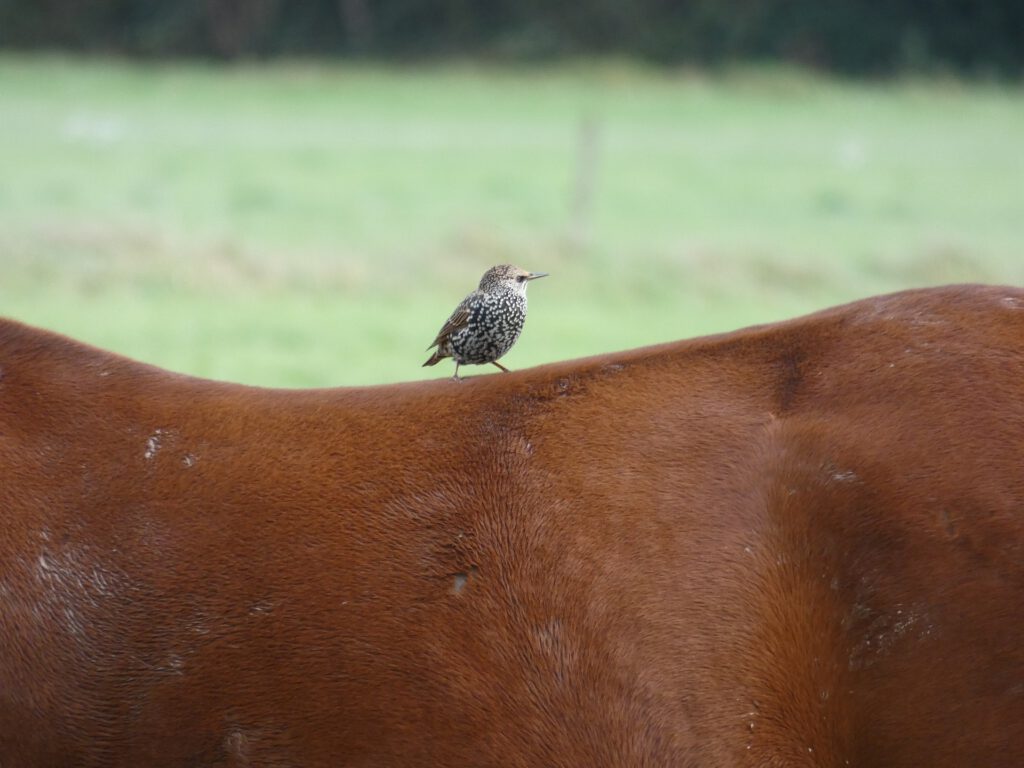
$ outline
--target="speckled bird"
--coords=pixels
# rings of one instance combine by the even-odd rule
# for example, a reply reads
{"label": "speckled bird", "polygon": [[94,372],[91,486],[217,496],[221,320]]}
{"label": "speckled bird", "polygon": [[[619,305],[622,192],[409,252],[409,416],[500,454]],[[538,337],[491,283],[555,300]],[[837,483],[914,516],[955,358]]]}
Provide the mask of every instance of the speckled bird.
{"label": "speckled bird", "polygon": [[470,364],[479,365],[491,363],[503,371],[509,370],[496,361],[506,354],[516,342],[524,325],[527,308],[527,286],[530,281],[547,275],[547,273],[531,272],[507,264],[491,267],[481,278],[478,289],[466,296],[445,323],[429,348],[437,348],[423,366],[431,366],[445,358],[451,357],[457,363],[453,380],[459,381],[458,370],[460,365]]}

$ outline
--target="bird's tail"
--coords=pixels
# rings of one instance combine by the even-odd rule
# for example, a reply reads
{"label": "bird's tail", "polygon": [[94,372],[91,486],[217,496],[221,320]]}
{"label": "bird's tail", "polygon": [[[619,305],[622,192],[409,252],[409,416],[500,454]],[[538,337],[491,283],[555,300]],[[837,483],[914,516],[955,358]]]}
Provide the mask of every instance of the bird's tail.
{"label": "bird's tail", "polygon": [[440,361],[449,356],[444,354],[438,348],[428,360],[424,363],[422,367],[432,366],[436,364]]}

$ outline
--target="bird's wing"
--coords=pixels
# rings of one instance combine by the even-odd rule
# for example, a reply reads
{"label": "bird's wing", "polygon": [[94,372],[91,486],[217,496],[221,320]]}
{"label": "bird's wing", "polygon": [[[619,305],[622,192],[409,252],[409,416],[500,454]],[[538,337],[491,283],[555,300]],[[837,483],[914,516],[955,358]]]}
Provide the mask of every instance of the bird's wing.
{"label": "bird's wing", "polygon": [[457,307],[442,327],[434,340],[428,348],[428,350],[438,345],[448,337],[468,324],[470,317],[470,309],[475,297],[475,292],[467,296]]}

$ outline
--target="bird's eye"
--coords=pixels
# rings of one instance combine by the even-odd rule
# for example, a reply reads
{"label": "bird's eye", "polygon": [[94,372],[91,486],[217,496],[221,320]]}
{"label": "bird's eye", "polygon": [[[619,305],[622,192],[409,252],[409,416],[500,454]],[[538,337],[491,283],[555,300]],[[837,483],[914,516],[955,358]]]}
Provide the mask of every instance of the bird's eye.
{"label": "bird's eye", "polygon": [[516,278],[518,282],[524,282],[526,278],[526,277],[522,275],[520,275]]}

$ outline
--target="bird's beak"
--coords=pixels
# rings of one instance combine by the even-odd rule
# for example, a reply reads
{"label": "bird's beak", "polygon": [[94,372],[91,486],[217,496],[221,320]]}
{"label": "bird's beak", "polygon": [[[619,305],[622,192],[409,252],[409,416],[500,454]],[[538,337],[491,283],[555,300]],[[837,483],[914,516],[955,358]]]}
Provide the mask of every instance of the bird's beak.
{"label": "bird's beak", "polygon": [[530,272],[527,276],[527,280],[532,280],[548,276],[548,273]]}

